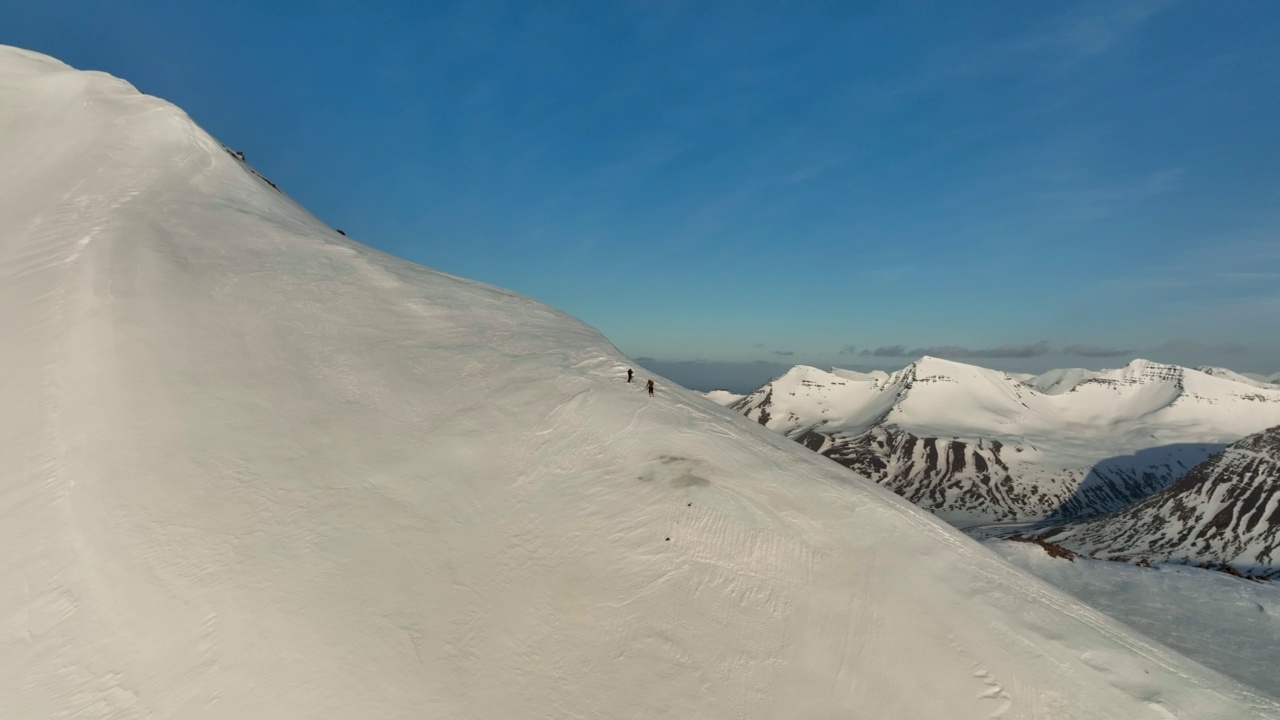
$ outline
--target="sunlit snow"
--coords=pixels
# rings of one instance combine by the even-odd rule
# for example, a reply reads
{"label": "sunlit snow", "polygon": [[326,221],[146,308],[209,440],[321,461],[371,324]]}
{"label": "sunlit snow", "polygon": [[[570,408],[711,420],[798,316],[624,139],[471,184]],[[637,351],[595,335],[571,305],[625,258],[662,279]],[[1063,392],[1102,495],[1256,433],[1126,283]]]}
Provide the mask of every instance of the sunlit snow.
{"label": "sunlit snow", "polygon": [[0,398],[0,536],[5,548],[0,601],[0,718],[1091,718],[1259,718],[1280,716],[1280,705],[1161,646],[1033,578],[919,509],[750,421],[659,378],[656,398],[622,379],[630,362],[593,329],[527,298],[391,258],[340,236],[262,179],[174,107],[103,74],[78,72],[41,55],[0,47]]}

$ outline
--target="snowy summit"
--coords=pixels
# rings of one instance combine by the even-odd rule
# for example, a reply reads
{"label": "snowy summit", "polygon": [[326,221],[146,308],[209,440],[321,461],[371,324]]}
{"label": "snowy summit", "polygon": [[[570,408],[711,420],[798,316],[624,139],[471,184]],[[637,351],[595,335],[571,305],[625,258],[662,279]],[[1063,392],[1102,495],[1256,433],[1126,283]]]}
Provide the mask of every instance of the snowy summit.
{"label": "snowy summit", "polygon": [[1167,486],[1227,444],[1280,422],[1280,389],[1219,369],[1196,370],[1138,359],[1114,370],[1064,369],[1026,378],[954,361],[925,357],[894,373],[862,373],[797,366],[732,405],[733,409],[845,465],[960,526],[1072,518],[1112,511],[1132,504]]}
{"label": "snowy summit", "polygon": [[622,379],[629,362],[592,328],[527,298],[395,259],[348,240],[291,201],[177,109],[116,79],[13,48],[0,48],[0,393],[0,510],[6,582],[0,592],[0,718],[162,718],[1049,718],[1263,718],[1280,716],[1280,706],[1096,613],[1007,564],[925,512],[760,426],[657,377],[655,398]]}

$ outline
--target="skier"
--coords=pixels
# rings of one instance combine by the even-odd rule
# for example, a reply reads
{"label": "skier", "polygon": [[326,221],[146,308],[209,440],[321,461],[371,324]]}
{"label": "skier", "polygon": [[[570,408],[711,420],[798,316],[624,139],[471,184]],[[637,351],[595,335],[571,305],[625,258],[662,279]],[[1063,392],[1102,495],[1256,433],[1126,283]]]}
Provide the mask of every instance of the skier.
{"label": "skier", "polygon": [[648,379],[646,387],[649,395],[651,398],[654,394],[654,383],[652,379]]}
{"label": "skier", "polygon": [[627,383],[631,383],[634,373],[632,369],[628,367],[627,374]]}

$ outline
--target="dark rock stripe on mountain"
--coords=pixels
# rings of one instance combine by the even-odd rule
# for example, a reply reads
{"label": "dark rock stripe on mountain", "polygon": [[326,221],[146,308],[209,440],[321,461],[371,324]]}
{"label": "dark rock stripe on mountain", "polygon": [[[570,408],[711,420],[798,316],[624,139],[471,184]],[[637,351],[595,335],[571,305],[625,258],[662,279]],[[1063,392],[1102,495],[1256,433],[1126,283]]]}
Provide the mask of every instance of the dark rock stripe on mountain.
{"label": "dark rock stripe on mountain", "polygon": [[1106,559],[1199,564],[1230,569],[1252,576],[1275,576],[1280,572],[1280,425],[1236,442],[1197,466],[1170,487],[1133,506],[1103,516],[1065,524],[1037,534],[1035,538],[1067,548],[1078,553]]}
{"label": "dark rock stripe on mountain", "polygon": [[888,488],[956,524],[967,525],[1089,517],[1123,508],[1162,490],[1228,443],[1280,421],[1280,389],[1271,390],[1228,371],[1208,372],[1138,360],[1119,370],[1058,370],[1027,379],[966,364],[926,357],[895,373],[861,373],[799,366],[731,405],[733,409]]}

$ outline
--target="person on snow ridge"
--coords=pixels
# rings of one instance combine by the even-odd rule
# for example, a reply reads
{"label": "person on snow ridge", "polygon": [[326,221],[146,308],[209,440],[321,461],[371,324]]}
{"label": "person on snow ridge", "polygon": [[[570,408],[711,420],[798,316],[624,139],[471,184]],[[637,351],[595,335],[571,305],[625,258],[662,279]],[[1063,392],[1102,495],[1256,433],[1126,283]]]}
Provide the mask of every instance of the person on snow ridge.
{"label": "person on snow ridge", "polygon": [[654,383],[652,379],[648,379],[646,387],[649,395],[651,398],[654,394]]}
{"label": "person on snow ridge", "polygon": [[631,383],[634,373],[632,369],[628,367],[627,372],[627,383]]}

